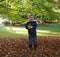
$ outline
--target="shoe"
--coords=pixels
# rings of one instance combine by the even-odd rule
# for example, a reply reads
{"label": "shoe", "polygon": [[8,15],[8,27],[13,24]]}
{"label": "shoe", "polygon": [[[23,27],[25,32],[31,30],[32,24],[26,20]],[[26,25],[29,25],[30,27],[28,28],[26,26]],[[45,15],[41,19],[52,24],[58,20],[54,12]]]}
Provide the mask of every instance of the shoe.
{"label": "shoe", "polygon": [[38,49],[36,47],[35,49],[35,53],[37,54],[38,53]]}
{"label": "shoe", "polygon": [[32,49],[33,48],[29,48],[29,52],[31,53]]}

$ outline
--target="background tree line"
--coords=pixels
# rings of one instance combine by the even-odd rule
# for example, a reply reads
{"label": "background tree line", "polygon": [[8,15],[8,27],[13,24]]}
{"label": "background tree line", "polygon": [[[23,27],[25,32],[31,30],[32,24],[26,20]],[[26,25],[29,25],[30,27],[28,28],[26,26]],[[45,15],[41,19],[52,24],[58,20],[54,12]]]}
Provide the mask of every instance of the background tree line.
{"label": "background tree line", "polygon": [[[52,22],[59,22],[60,20],[60,13],[56,10],[60,8],[59,6],[60,4],[59,5],[60,0],[37,0],[39,1],[35,0],[0,0],[0,17],[7,18],[14,23],[20,23],[18,24],[22,23],[20,24],[25,24],[28,19],[29,14],[33,14],[35,16],[35,20],[37,20],[44,23],[47,22],[51,23]],[[59,1],[59,2],[58,3],[58,1]]]}

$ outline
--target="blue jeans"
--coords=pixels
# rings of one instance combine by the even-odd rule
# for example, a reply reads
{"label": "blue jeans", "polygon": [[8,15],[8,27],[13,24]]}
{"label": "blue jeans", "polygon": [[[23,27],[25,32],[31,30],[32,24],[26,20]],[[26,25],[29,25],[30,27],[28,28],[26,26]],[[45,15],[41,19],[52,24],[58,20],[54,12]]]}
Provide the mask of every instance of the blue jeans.
{"label": "blue jeans", "polygon": [[32,40],[34,43],[34,48],[37,49],[37,36],[33,34],[29,34],[29,48],[32,48]]}

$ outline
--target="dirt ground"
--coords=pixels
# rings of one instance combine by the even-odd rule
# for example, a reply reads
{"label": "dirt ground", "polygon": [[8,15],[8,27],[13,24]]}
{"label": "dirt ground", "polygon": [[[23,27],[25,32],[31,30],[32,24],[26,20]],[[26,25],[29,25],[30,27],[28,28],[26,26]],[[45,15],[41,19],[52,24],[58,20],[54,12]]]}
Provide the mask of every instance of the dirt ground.
{"label": "dirt ground", "polygon": [[38,42],[38,46],[37,53],[34,49],[34,47],[32,47],[32,50],[29,50],[28,45],[29,42],[28,39],[24,39],[24,38],[19,39],[13,38],[14,39],[10,38],[12,39],[8,38],[1,38],[0,36],[0,57],[60,57],[60,37],[39,37],[38,40],[37,44]]}

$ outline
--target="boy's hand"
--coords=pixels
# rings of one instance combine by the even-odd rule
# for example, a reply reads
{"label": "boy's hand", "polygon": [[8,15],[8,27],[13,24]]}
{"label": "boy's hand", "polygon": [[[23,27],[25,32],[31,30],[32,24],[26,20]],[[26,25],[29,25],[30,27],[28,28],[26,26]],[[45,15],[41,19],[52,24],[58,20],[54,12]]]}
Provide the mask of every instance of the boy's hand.
{"label": "boy's hand", "polygon": [[32,29],[34,27],[30,25],[29,24],[28,29]]}
{"label": "boy's hand", "polygon": [[33,26],[30,27],[33,28]]}

